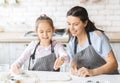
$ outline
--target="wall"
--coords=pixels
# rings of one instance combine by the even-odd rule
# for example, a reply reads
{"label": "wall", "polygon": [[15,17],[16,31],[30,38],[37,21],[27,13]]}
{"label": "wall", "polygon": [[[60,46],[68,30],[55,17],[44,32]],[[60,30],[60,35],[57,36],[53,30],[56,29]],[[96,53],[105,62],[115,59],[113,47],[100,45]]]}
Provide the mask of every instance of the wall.
{"label": "wall", "polygon": [[39,14],[46,14],[51,17],[54,21],[56,27],[59,28],[66,28],[66,12],[72,7],[78,5],[83,6],[88,10],[89,14],[91,20],[95,22],[95,25],[102,29],[106,31],[120,31],[120,0],[100,0],[100,2],[96,3],[92,1],[94,0],[85,0],[88,2],[84,3],[81,3],[81,0],[18,0],[19,2],[20,3],[15,3],[15,0],[8,0],[8,4],[7,2],[5,5],[4,0],[0,0],[0,28],[2,28],[6,31],[25,31],[34,30],[34,24],[37,17],[41,15]]}

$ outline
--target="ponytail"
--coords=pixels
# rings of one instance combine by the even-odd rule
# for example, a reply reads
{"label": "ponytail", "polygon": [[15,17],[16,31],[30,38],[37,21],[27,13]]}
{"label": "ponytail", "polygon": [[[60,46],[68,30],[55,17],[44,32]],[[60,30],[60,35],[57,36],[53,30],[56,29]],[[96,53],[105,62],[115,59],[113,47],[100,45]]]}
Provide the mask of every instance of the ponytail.
{"label": "ponytail", "polygon": [[96,28],[93,22],[91,22],[88,18],[88,23],[85,29],[85,30],[87,33],[90,32],[97,30],[103,32],[104,32],[104,31]]}

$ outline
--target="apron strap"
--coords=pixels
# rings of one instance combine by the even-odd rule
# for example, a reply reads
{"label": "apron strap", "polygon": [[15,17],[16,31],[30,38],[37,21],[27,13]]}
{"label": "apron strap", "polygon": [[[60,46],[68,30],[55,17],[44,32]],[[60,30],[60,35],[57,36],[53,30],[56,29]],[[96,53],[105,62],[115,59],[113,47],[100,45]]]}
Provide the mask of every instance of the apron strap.
{"label": "apron strap", "polygon": [[[30,57],[29,61],[28,70],[30,70],[30,64],[32,58],[33,62],[34,64],[35,54],[36,50],[38,46],[40,43],[40,41],[39,41],[35,48],[33,53]],[[51,45],[51,52],[54,53],[54,46],[52,44],[52,40],[50,41]]]}
{"label": "apron strap", "polygon": [[37,48],[40,43],[39,41],[35,48],[33,54],[31,56],[32,59],[35,59],[35,53]]}
{"label": "apron strap", "polygon": [[90,35],[88,31],[87,34],[89,45],[91,45]]}
{"label": "apron strap", "polygon": [[29,61],[28,70],[31,70],[30,67],[31,58],[32,59],[34,63],[35,56],[35,53],[37,48],[40,43],[39,41],[38,44],[37,44],[33,53],[30,57]]}
{"label": "apron strap", "polygon": [[50,41],[51,45],[51,53],[54,53],[54,46],[52,44],[52,40]]}
{"label": "apron strap", "polygon": [[[77,37],[75,37],[74,46],[74,54],[78,53],[77,52],[77,47],[78,41]],[[87,32],[87,34],[89,45],[91,45],[91,42],[89,32]]]}
{"label": "apron strap", "polygon": [[77,51],[77,47],[78,41],[77,37],[75,37],[74,46],[74,53],[75,55]]}

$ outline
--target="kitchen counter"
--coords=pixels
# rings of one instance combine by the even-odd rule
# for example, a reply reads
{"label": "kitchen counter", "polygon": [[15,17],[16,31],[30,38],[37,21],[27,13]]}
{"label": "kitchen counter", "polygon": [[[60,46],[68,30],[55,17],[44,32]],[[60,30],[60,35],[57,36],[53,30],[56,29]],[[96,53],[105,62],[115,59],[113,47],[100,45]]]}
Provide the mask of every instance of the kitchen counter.
{"label": "kitchen counter", "polygon": [[[13,77],[11,78],[15,80],[15,82],[9,82],[12,83],[19,83],[17,82],[22,83],[119,83],[120,81],[120,75],[104,75],[106,74],[96,76],[86,77],[87,78],[83,77],[80,77],[74,76],[67,72],[52,72],[36,71],[25,71],[24,73],[13,75],[11,75]],[[0,72],[0,82],[6,83],[10,83],[8,82],[10,79],[10,74],[8,73],[6,73]],[[114,80],[113,78],[114,76]]]}
{"label": "kitchen counter", "polygon": [[[32,41],[32,40],[36,40],[39,38],[31,36],[26,36],[25,38],[24,34],[25,36],[25,32],[17,32],[19,33],[13,32],[3,32],[1,33],[0,34],[0,42],[3,43],[7,42],[7,43],[11,42],[20,43],[18,42],[23,43],[21,42],[26,43],[28,43]],[[67,42],[68,38],[67,36],[64,36],[60,37],[56,37],[52,38],[55,39],[64,43]]]}
{"label": "kitchen counter", "polygon": [[[1,44],[3,42],[9,42],[7,43],[12,42],[17,42],[15,43],[20,42],[24,42],[28,43],[32,41],[33,40],[37,40],[37,37],[27,36],[29,37],[24,37],[25,32],[1,32],[0,35],[0,40]],[[109,38],[110,40],[110,42],[120,42],[120,32],[105,32]],[[65,42],[63,43],[67,42],[68,38],[68,36],[63,36],[59,37],[55,37],[52,39],[55,39],[61,42]]]}

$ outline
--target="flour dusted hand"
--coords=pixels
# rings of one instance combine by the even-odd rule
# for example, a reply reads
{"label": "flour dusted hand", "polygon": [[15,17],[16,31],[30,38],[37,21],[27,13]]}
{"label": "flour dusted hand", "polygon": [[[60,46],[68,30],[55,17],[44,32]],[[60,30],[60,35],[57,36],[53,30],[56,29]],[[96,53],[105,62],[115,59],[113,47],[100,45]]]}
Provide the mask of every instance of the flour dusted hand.
{"label": "flour dusted hand", "polygon": [[77,66],[75,62],[73,60],[71,63],[70,73],[73,75],[77,75]]}
{"label": "flour dusted hand", "polygon": [[54,64],[54,69],[56,70],[61,67],[61,66],[64,62],[66,60],[62,57],[58,57],[60,58],[57,58]]}
{"label": "flour dusted hand", "polygon": [[11,73],[15,73],[16,74],[21,73],[21,69],[17,66],[13,66],[10,70]]}

